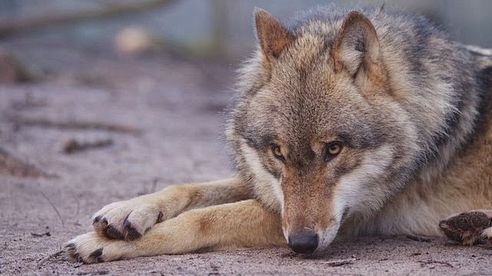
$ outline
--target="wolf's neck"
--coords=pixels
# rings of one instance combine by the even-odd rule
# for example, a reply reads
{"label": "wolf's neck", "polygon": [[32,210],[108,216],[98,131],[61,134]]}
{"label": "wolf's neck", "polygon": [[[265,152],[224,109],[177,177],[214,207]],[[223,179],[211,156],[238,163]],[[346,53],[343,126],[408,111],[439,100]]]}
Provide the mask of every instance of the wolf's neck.
{"label": "wolf's neck", "polygon": [[[484,82],[477,70],[473,70],[473,76],[463,83],[453,83],[451,93],[455,93],[448,112],[446,113],[444,122],[439,130],[433,132],[425,144],[423,144],[422,150],[416,161],[420,171],[419,175],[422,181],[428,180],[437,175],[444,173],[449,168],[450,164],[464,156],[469,148],[474,146],[475,141],[486,131],[491,111],[490,106],[491,99]],[[424,127],[423,131],[427,131]]]}
{"label": "wolf's neck", "polygon": [[478,66],[473,61],[473,55],[462,53],[461,61],[452,57],[448,61],[441,63],[431,60],[420,60],[423,70],[415,76],[410,73],[405,77],[397,76],[406,79],[401,87],[396,87],[395,91],[402,91],[400,104],[407,113],[413,124],[417,135],[416,144],[418,148],[412,164],[414,176],[429,177],[428,172],[442,172],[457,155],[471,143],[483,112],[483,96],[484,92],[483,85],[478,77]]}
{"label": "wolf's neck", "polygon": [[[370,216],[356,215],[348,219],[341,232],[348,236],[357,235],[386,234],[402,234],[436,236],[441,234],[438,225],[439,221],[454,214],[476,209],[492,208],[492,193],[488,192],[491,188],[490,175],[492,171],[491,163],[492,147],[492,66],[487,73],[490,81],[477,84],[477,88],[482,88],[484,93],[477,107],[478,111],[473,129],[467,137],[458,137],[464,141],[454,148],[452,153],[440,152],[450,150],[443,145],[435,157],[439,160],[429,160],[427,165],[422,167],[414,180],[409,182],[402,190],[388,201],[383,208]],[[441,159],[448,158],[447,162]],[[438,154],[448,154],[446,156]]]}

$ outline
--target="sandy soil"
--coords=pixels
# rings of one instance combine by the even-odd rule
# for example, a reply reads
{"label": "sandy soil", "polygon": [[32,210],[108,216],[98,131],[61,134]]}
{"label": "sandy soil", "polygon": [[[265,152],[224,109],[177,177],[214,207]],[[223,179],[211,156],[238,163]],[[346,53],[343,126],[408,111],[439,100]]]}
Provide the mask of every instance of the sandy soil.
{"label": "sandy soil", "polygon": [[[222,140],[223,120],[222,111],[233,95],[230,91],[233,67],[185,62],[164,58],[135,61],[115,60],[99,55],[46,47],[41,49],[20,42],[3,45],[30,62],[50,68],[55,72],[42,82],[12,86],[0,86],[0,145],[15,157],[32,165],[46,173],[48,177],[32,178],[0,175],[0,274],[68,274],[87,275],[110,274],[177,274],[181,275],[260,274],[329,274],[490,274],[492,270],[492,250],[480,247],[465,247],[449,245],[442,239],[419,241],[405,237],[370,237],[348,242],[337,242],[325,257],[318,259],[305,259],[290,253],[288,249],[242,249],[220,252],[152,257],[91,265],[83,265],[68,262],[63,255],[50,256],[62,248],[63,242],[90,229],[90,216],[105,204],[158,190],[172,183],[211,180],[229,176],[232,172]],[[74,139],[82,144],[111,139],[111,145],[71,154],[64,153],[64,144]],[[79,125],[73,129],[59,122],[90,122],[94,128]],[[101,127],[101,124],[125,126],[126,129]]]}

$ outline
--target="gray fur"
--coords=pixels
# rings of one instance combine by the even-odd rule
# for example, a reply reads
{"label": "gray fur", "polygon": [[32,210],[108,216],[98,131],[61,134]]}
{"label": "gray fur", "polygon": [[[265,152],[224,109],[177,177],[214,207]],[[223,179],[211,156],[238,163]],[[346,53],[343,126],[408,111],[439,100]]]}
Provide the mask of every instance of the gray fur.
{"label": "gray fur", "polygon": [[[481,109],[485,91],[479,76],[480,67],[478,57],[454,42],[425,18],[399,13],[388,13],[373,9],[358,9],[374,24],[380,43],[383,63],[388,75],[389,85],[383,96],[364,96],[364,91],[350,83],[348,78],[334,78],[330,60],[330,52],[337,34],[348,11],[331,6],[310,11],[285,27],[296,36],[296,41],[283,52],[269,73],[262,65],[262,54],[260,49],[241,67],[238,86],[239,95],[230,113],[226,132],[240,175],[255,188],[258,180],[246,161],[241,147],[243,140],[258,152],[266,152],[270,143],[280,136],[288,142],[292,156],[298,168],[316,165],[316,158],[308,143],[312,137],[328,133],[342,140],[354,150],[360,152],[389,145],[393,152],[391,164],[375,179],[366,179],[365,188],[373,194],[350,211],[353,216],[371,217],[394,197],[414,183],[427,183],[445,172],[457,155],[463,153],[480,130],[476,127],[487,111]],[[281,172],[272,168],[265,157],[262,165],[277,178]],[[268,202],[262,194],[256,194],[260,200],[280,211],[280,204]],[[308,36],[313,44],[307,45],[303,38]],[[357,169],[355,165],[346,169],[345,173]],[[342,87],[350,87],[344,92]]]}

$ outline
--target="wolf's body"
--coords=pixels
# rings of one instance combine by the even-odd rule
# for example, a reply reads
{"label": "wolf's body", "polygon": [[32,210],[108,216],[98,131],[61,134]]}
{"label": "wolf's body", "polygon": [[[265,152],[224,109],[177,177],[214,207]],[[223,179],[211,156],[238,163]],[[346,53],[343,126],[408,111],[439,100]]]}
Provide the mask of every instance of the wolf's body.
{"label": "wolf's body", "polygon": [[[492,57],[480,54],[451,41],[424,19],[400,14],[387,14],[373,9],[351,13],[331,7],[307,14],[293,25],[285,27],[265,11],[256,11],[257,34],[260,46],[255,56],[242,67],[238,89],[240,94],[232,111],[226,133],[233,150],[239,174],[234,178],[208,183],[171,186],[159,192],[106,206],[94,216],[94,231],[77,237],[67,245],[70,255],[85,262],[105,261],[147,255],[172,254],[234,246],[255,246],[288,245],[295,251],[308,254],[324,251],[336,235],[384,234],[441,235],[439,221],[451,215],[476,209],[492,209]],[[492,238],[492,227],[482,232]],[[492,212],[482,211],[491,219]],[[463,238],[463,243],[477,242]]]}

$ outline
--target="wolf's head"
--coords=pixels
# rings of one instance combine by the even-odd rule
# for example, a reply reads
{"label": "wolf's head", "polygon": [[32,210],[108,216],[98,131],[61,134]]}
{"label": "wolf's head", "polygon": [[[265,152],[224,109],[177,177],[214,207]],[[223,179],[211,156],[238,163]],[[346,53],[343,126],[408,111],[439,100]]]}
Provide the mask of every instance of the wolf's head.
{"label": "wolf's head", "polygon": [[256,10],[255,15],[256,27],[259,49],[256,56],[243,69],[240,85],[242,93],[232,117],[227,134],[235,149],[240,171],[253,180],[257,196],[265,203],[281,211],[283,232],[290,246],[294,251],[308,254],[324,250],[331,243],[345,218],[353,213],[370,214],[372,210],[377,210],[398,187],[396,171],[401,172],[403,164],[415,153],[416,130],[408,122],[407,114],[393,101],[377,33],[370,20],[358,12],[351,12],[344,18],[330,24],[315,21],[289,29],[264,10]]}

